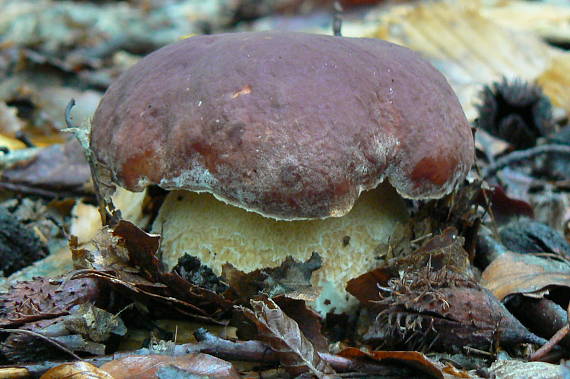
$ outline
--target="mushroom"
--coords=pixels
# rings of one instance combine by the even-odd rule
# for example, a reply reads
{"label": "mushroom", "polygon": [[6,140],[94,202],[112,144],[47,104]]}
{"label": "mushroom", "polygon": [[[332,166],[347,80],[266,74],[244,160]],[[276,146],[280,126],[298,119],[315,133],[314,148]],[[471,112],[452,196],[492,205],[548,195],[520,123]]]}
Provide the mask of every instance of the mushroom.
{"label": "mushroom", "polygon": [[313,306],[320,312],[344,311],[352,303],[344,288],[347,281],[375,267],[375,247],[388,239],[396,223],[407,216],[403,199],[436,199],[450,192],[463,179],[473,163],[474,147],[470,128],[456,96],[444,77],[418,54],[406,48],[377,39],[337,37],[288,32],[249,32],[245,33],[194,36],[162,48],[142,59],[111,85],[101,101],[92,121],[91,147],[99,165],[107,169],[115,183],[130,191],[141,191],[151,184],[170,190],[152,228],[162,234],[163,261],[171,268],[184,253],[193,254],[219,274],[226,261],[244,271],[279,265],[288,255],[302,262],[316,252],[323,258],[323,266],[313,274],[312,283],[323,290]]}

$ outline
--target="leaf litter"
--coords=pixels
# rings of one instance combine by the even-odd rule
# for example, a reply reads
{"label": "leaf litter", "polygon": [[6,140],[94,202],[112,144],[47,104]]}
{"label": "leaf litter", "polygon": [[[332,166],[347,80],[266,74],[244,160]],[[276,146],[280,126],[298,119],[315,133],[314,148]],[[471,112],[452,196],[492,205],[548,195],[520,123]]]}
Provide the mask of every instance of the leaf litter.
{"label": "leaf litter", "polygon": [[[155,48],[189,33],[234,30],[242,15],[266,16],[251,23],[252,29],[277,20],[272,12],[289,13],[287,23],[318,29],[303,12],[319,12],[318,1],[302,9],[293,2],[282,9],[219,0],[201,8],[190,1],[176,1],[163,7],[148,3],[92,5],[48,1],[36,8],[28,1],[8,1],[0,20],[0,30],[6,31],[0,41],[0,141],[3,146],[0,185],[9,195],[7,208],[54,252],[54,240],[68,237],[75,270],[22,282],[5,281],[0,296],[1,362],[18,364],[38,376],[50,369],[66,370],[81,363],[60,364],[76,354],[95,364],[72,369],[94,372],[107,361],[124,370],[113,377],[128,377],[131,365],[150,365],[149,377],[208,375],[231,378],[250,374],[331,377],[342,375],[376,375],[448,377],[476,377],[485,372],[473,368],[484,365],[487,374],[508,377],[521,372],[538,374],[564,369],[564,365],[525,362],[530,358],[560,362],[568,357],[567,324],[570,224],[568,172],[569,163],[566,90],[568,54],[547,45],[530,25],[515,30],[496,24],[499,7],[492,5],[473,5],[468,9],[438,2],[431,4],[376,5],[354,13],[350,5],[345,8],[346,27],[396,41],[423,52],[446,75],[457,91],[476,130],[477,165],[462,188],[444,199],[424,203],[410,202],[410,221],[397,227],[388,244],[376,246],[377,268],[349,282],[347,289],[361,304],[354,312],[323,317],[310,308],[320,289],[311,285],[311,274],[323,264],[317,253],[304,263],[288,259],[279,266],[243,273],[227,264],[219,277],[191,256],[171,272],[165,271],[160,259],[160,238],[117,216],[89,243],[84,232],[80,241],[69,235],[72,205],[60,206],[55,219],[53,198],[78,203],[75,209],[91,207],[94,195],[88,166],[74,145],[57,133],[65,124],[63,108],[71,96],[77,98],[76,120],[88,119],[104,89],[125,69]],[[158,354],[152,347],[120,353],[117,342],[126,331],[161,329],[152,324],[161,319],[197,320],[210,330],[220,324],[227,332],[224,339],[200,328],[195,333],[196,341],[176,344],[176,330],[159,332],[172,336],[171,346]],[[468,29],[485,36],[472,45],[458,46],[455,38],[445,40],[457,49],[439,49],[428,29],[465,36]],[[488,44],[515,52],[512,57],[477,56],[478,46]],[[161,196],[141,200],[144,217],[152,218]],[[100,29],[101,25],[116,25],[125,18],[130,20],[125,28]],[[36,353],[27,347],[40,341],[48,347]],[[23,33],[16,27],[21,20],[36,33]],[[199,371],[195,362],[200,362],[212,371]],[[332,333],[338,325],[352,333]],[[93,12],[90,17],[80,16],[87,8]],[[527,48],[511,50],[525,41]],[[517,15],[521,8],[505,8]],[[52,12],[61,22],[53,23]]]}

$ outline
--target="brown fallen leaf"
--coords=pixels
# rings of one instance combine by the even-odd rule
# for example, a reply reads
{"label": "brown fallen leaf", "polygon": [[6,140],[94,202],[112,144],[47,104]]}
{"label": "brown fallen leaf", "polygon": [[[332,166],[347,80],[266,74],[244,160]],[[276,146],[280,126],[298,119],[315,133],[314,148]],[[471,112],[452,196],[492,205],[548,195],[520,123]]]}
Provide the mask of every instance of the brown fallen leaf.
{"label": "brown fallen leaf", "polygon": [[156,283],[161,283],[167,286],[172,296],[179,298],[189,303],[198,304],[206,309],[212,315],[216,315],[230,309],[232,305],[231,301],[211,290],[198,286],[183,278],[177,272],[165,272],[164,266],[158,257],[159,252],[160,240],[159,236],[146,233],[131,222],[122,220],[114,227],[113,234],[121,238],[120,243],[125,245],[128,252],[129,260],[129,264],[138,267],[145,278]]}
{"label": "brown fallen leaf", "polygon": [[[517,76],[530,81],[537,79],[550,65],[554,57],[567,55],[550,46],[528,30],[514,30],[498,24],[481,14],[485,9],[482,2],[462,1],[439,1],[410,3],[402,7],[395,7],[380,18],[377,29],[372,36],[400,44],[420,52],[436,66],[447,78],[457,95],[469,120],[476,117],[477,94],[481,85],[490,83],[504,76],[511,77]],[[568,72],[562,72],[562,78],[568,77]],[[555,95],[545,88],[546,95]]]}
{"label": "brown fallen leaf", "polygon": [[122,336],[126,334],[127,330],[121,319],[118,316],[96,307],[88,303],[80,304],[69,316],[64,317],[64,324],[66,329],[71,332],[80,334],[89,338],[89,340],[96,342],[101,342],[105,341],[113,334]]}
{"label": "brown fallen leaf", "polygon": [[121,358],[105,364],[99,368],[108,373],[115,379],[125,379],[129,378],[136,379],[150,379],[162,377],[161,373],[167,372],[173,370],[178,376],[183,375],[187,376],[194,375],[218,379],[239,379],[240,377],[238,373],[231,363],[207,354],[199,353],[194,353],[181,356],[155,355],[135,355]]}
{"label": "brown fallen leaf", "polygon": [[44,373],[39,379],[57,379],[62,378],[85,379],[117,379],[108,373],[87,362],[80,361],[76,362],[62,364],[51,369]]}
{"label": "brown fallen leaf", "polygon": [[158,252],[160,237],[147,233],[128,221],[120,220],[113,229],[105,228],[94,242],[97,249],[86,249],[73,245],[72,249],[74,262],[78,268],[83,268],[74,277],[86,277],[99,278],[128,295],[144,303],[155,302],[164,305],[160,307],[149,307],[150,310],[156,310],[163,318],[169,311],[174,314],[180,314],[219,323],[218,319],[232,307],[233,303],[221,295],[193,284],[186,280],[176,273],[165,272],[162,264],[158,257]]}
{"label": "brown fallen leaf", "polygon": [[486,268],[482,274],[481,285],[489,289],[500,301],[509,295],[517,293],[533,293],[544,289],[549,286],[559,286],[570,287],[570,265],[568,261],[555,260],[528,254],[519,254],[507,251],[500,255]]}
{"label": "brown fallen leaf", "polygon": [[298,324],[284,313],[274,301],[263,295],[259,300],[251,300],[253,310],[241,307],[241,310],[248,319],[254,323],[258,330],[259,335],[259,339],[269,344],[274,351],[278,354],[280,362],[287,371],[292,375],[296,376],[308,371],[319,378],[332,378],[335,372],[319,355],[317,351],[313,345],[301,331]]}
{"label": "brown fallen leaf", "polygon": [[92,195],[89,186],[91,174],[82,149],[78,142],[74,139],[64,144],[56,144],[42,149],[32,160],[8,169],[3,172],[0,181],[0,187],[18,192],[34,194],[51,197],[61,197],[67,195]]}
{"label": "brown fallen leaf", "polygon": [[421,353],[412,351],[379,351],[363,352],[362,350],[355,348],[347,348],[340,352],[338,355],[345,358],[355,359],[362,358],[368,358],[379,362],[385,360],[395,361],[417,369],[433,377],[443,379],[444,375],[441,368],[437,364]]}
{"label": "brown fallen leaf", "polygon": [[328,342],[326,337],[322,333],[322,324],[320,315],[308,307],[305,301],[296,299],[293,299],[283,295],[280,295],[273,298],[273,300],[283,311],[287,315],[297,322],[302,332],[311,342],[316,349],[321,352],[325,352],[328,351]]}

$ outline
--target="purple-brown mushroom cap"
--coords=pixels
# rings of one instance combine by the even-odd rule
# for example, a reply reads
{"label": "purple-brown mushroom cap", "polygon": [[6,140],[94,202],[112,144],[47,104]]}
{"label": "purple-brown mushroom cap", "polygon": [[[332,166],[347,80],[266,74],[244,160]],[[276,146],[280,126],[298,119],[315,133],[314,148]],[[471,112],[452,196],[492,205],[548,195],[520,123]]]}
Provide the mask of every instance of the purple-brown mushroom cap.
{"label": "purple-brown mushroom cap", "polygon": [[191,37],[160,49],[141,60],[111,85],[98,107],[92,123],[91,146],[98,161],[110,169],[116,182],[129,190],[139,191],[149,184],[156,184],[166,189],[180,189],[211,193],[223,201],[276,219],[302,219],[344,215],[351,209],[361,191],[374,188],[387,179],[402,196],[409,198],[437,198],[451,191],[472,166],[474,146],[470,128],[457,98],[444,77],[416,52],[378,39],[349,38],[286,32],[254,32]]}

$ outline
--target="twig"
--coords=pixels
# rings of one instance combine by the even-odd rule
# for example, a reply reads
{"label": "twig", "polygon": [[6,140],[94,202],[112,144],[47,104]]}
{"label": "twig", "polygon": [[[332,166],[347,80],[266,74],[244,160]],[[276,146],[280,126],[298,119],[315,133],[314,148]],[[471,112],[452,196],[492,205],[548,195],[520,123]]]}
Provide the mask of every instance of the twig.
{"label": "twig", "polygon": [[41,339],[55,346],[59,349],[63,351],[71,356],[77,360],[82,360],[81,358],[62,344],[55,340],[39,333],[28,330],[20,329],[16,329],[0,328],[0,332],[13,333],[27,334]]}
{"label": "twig", "polygon": [[73,129],[71,128],[73,128],[77,129],[78,127],[73,125],[73,122],[71,118],[71,112],[72,108],[76,105],[75,99],[71,98],[66,107],[64,113],[65,121],[67,128]]}
{"label": "twig", "polygon": [[71,197],[75,198],[80,196],[92,200],[94,196],[91,192],[85,189],[78,188],[75,190],[71,190],[65,191],[58,189],[53,189],[55,190],[41,188],[33,185],[28,185],[20,183],[12,183],[5,181],[0,180],[0,189],[3,189],[16,192],[24,194],[34,195],[49,198],[66,198]]}
{"label": "twig", "polygon": [[24,144],[27,148],[32,148],[37,146],[34,144],[26,133],[20,130],[21,131],[17,131],[15,137]]}
{"label": "twig", "polygon": [[489,352],[482,350],[470,347],[471,346],[463,346],[463,350],[468,354],[476,354],[489,357],[495,357],[495,355],[491,352]]}
{"label": "twig", "polygon": [[558,144],[546,144],[523,150],[515,151],[500,158],[483,170],[483,179],[487,179],[495,175],[499,171],[508,166],[515,163],[533,158],[539,155],[551,153],[570,155],[570,146]]}
{"label": "twig", "polygon": [[8,168],[15,164],[25,161],[27,161],[33,158],[40,152],[41,148],[23,148],[25,149],[12,150],[0,155],[0,169]]}
{"label": "twig", "polygon": [[242,359],[245,361],[264,361],[268,363],[277,363],[279,360],[278,354],[267,345],[259,341],[247,341],[233,342],[217,336],[211,333],[204,328],[199,328],[194,332],[194,336],[202,347],[201,352],[211,354],[223,359],[232,360]]}
{"label": "twig", "polygon": [[[230,360],[237,360],[270,363],[279,363],[280,355],[268,345],[259,341],[241,341],[233,342],[217,336],[209,332],[204,328],[199,328],[194,332],[194,336],[202,347],[201,352],[213,355],[219,358]],[[405,369],[401,367],[387,365],[380,362],[372,362],[367,360],[347,358],[332,354],[319,352],[319,356],[336,371],[341,372],[355,371],[373,373],[377,375],[402,374]]]}
{"label": "twig", "polygon": [[530,361],[539,361],[543,359],[546,355],[550,353],[555,346],[557,346],[560,341],[570,334],[570,324],[566,324],[566,325],[557,331],[550,339],[550,340],[546,343],[534,353],[530,357]]}

